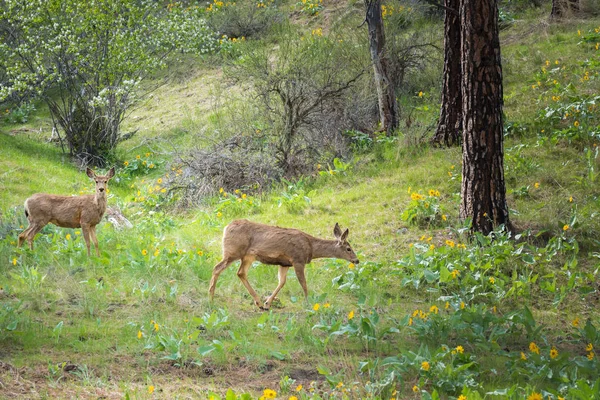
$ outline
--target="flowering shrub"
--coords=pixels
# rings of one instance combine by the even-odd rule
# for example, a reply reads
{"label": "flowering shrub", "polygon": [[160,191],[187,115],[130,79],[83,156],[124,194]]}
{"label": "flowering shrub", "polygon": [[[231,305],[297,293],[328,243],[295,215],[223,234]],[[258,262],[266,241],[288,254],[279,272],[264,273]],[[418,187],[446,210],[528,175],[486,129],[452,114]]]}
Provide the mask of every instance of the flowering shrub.
{"label": "flowering shrub", "polygon": [[157,167],[163,163],[153,158],[154,154],[149,152],[142,155],[138,154],[133,159],[127,160],[123,162],[123,166],[120,172],[120,176],[124,175],[128,178],[140,175],[146,175],[157,170]]}
{"label": "flowering shrub", "polygon": [[411,192],[411,187],[409,190],[411,201],[404,211],[401,217],[404,221],[421,226],[436,226],[447,219],[446,215],[442,213],[441,207],[439,202],[440,192],[434,189],[429,190],[427,195],[424,195],[417,192]]}
{"label": "flowering shrub", "polygon": [[215,214],[217,218],[228,217],[228,218],[243,215],[248,215],[257,212],[260,208],[260,201],[252,196],[245,193],[241,189],[236,189],[230,194],[221,187],[219,191],[220,198],[218,203],[214,210]]}
{"label": "flowering shrub", "polygon": [[296,6],[301,12],[306,13],[312,16],[317,16],[319,12],[324,8],[322,4],[322,0],[302,0],[295,4]]}

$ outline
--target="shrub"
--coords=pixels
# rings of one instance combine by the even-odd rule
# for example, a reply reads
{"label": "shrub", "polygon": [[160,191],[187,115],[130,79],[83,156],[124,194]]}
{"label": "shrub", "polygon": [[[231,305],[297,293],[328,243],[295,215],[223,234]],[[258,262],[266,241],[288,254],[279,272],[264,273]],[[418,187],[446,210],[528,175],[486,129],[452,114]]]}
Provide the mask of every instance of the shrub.
{"label": "shrub", "polygon": [[230,1],[224,1],[214,0],[205,10],[208,25],[214,31],[231,38],[239,38],[257,36],[268,31],[272,25],[283,20],[283,16],[276,6],[280,1],[270,0]]}

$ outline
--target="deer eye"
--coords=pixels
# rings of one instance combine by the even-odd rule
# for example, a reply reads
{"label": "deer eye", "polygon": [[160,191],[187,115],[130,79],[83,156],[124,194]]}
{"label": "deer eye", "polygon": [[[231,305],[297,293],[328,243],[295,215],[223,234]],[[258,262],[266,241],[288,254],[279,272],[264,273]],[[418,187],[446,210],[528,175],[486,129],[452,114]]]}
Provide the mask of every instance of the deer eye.
{"label": "deer eye", "polygon": [[353,250],[349,247],[347,247],[347,251],[350,252]]}

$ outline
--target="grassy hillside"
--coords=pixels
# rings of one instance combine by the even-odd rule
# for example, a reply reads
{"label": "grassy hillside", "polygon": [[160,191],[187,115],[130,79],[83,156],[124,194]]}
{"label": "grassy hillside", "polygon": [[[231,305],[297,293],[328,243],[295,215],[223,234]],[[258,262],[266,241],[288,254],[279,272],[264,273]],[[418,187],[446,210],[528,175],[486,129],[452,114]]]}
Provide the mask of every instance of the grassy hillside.
{"label": "grassy hillside", "polygon": [[[205,200],[201,206],[178,213],[160,207],[167,177],[183,173],[169,163],[174,153],[196,141],[198,131],[215,129],[224,113],[233,113],[240,89],[223,84],[221,68],[208,62],[185,62],[165,87],[132,113],[124,129],[140,131],[119,149],[117,177],[110,184],[109,205],[118,205],[135,227],[119,231],[105,221],[98,226],[101,257],[87,257],[80,230],[47,226],[37,238],[34,251],[16,248],[16,238],[26,224],[21,204],[30,194],[40,191],[64,194],[92,192],[91,182],[55,146],[44,141],[49,132],[48,117],[41,104],[27,124],[0,124],[0,337],[0,398],[224,398],[269,396],[275,390],[277,398],[469,398],[591,399],[600,397],[600,377],[596,349],[600,348],[597,277],[600,257],[599,114],[596,95],[600,92],[600,20],[575,20],[549,24],[544,9],[522,15],[502,33],[506,126],[505,163],[509,205],[518,236],[468,237],[459,216],[461,149],[439,149],[416,143],[416,138],[432,126],[439,107],[437,86],[426,87],[402,100],[414,119],[395,140],[385,141],[344,161],[341,167],[316,166],[312,175],[257,195],[239,188]],[[220,260],[222,229],[236,217],[301,229],[317,237],[332,238],[335,222],[350,230],[349,240],[362,262],[357,265],[333,259],[316,260],[307,266],[309,300],[307,304],[292,270],[271,311],[259,311],[236,275],[237,265],[230,266],[220,277],[213,304],[207,296],[213,266]],[[267,297],[277,285],[277,268],[256,263],[248,278],[261,297]],[[336,20],[330,10],[315,18],[297,13],[291,16],[309,28]]]}

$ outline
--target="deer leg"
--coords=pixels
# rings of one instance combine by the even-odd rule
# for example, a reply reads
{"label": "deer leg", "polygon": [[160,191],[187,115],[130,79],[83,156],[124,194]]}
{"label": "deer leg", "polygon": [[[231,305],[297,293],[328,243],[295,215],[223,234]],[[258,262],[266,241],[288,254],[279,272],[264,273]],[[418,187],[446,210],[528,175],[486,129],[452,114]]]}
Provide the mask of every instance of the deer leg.
{"label": "deer leg", "polygon": [[237,273],[238,276],[250,294],[254,299],[256,306],[262,309],[260,297],[258,295],[252,287],[247,279],[247,274],[253,262],[253,258],[243,258],[240,266]]}
{"label": "deer leg", "polygon": [[31,226],[30,224],[18,237],[18,247],[21,247],[23,243],[26,239],[28,235],[31,228]]}
{"label": "deer leg", "polygon": [[264,309],[269,309],[273,300],[284,285],[286,282],[287,275],[289,267],[287,267],[279,266],[278,277],[279,283],[277,287],[269,298],[268,297],[264,304]]}
{"label": "deer leg", "polygon": [[306,280],[305,275],[305,265],[294,265],[295,272],[299,282],[303,289],[305,297],[305,299],[308,303],[308,292]]}
{"label": "deer leg", "polygon": [[220,274],[235,260],[228,258],[223,258],[219,263],[215,265],[212,275],[209,288],[209,292],[210,300],[213,300],[217,281]]}
{"label": "deer leg", "polygon": [[82,231],[83,235],[86,245],[87,249],[88,257],[90,257],[90,234],[91,236],[90,229],[91,229],[89,224],[81,224]]}
{"label": "deer leg", "polygon": [[96,253],[98,257],[100,256],[98,240],[96,234],[96,226],[90,226],[90,233],[91,239],[96,249]]}
{"label": "deer leg", "polygon": [[27,240],[29,244],[30,249],[33,250],[33,242],[34,238],[36,235],[45,225],[32,225],[26,230],[28,231],[27,236]]}

